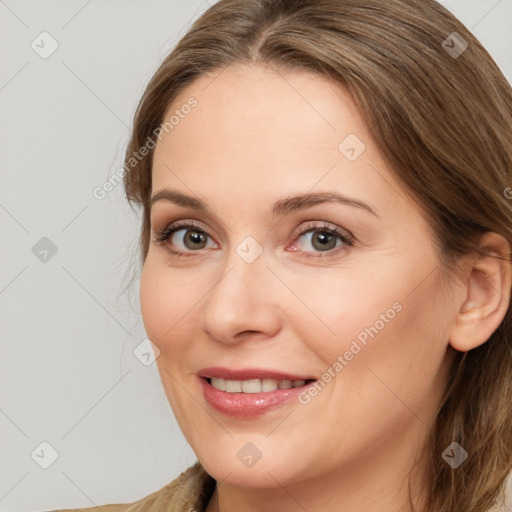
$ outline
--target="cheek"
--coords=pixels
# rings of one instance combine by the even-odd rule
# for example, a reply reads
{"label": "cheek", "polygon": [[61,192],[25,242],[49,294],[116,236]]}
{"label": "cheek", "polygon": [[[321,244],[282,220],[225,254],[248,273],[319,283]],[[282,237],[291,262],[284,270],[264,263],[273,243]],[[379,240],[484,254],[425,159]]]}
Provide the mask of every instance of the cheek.
{"label": "cheek", "polygon": [[164,353],[171,350],[175,352],[187,345],[187,335],[185,331],[191,324],[190,319],[194,312],[193,307],[201,296],[201,292],[196,285],[191,286],[190,276],[186,273],[173,270],[151,258],[149,253],[141,273],[140,286],[140,307],[146,333],[153,343]]}
{"label": "cheek", "polygon": [[[365,269],[354,267],[324,274],[311,279],[303,275],[290,280],[291,287],[309,308],[297,303],[296,308],[300,309],[300,337],[314,352],[323,363],[325,372],[329,370],[337,376],[344,375],[342,379],[330,378],[336,382],[333,387],[349,385],[359,392],[391,394],[379,380],[379,376],[389,385],[394,384],[406,393],[417,394],[417,399],[431,385],[446,353],[449,320],[442,303],[439,299],[440,293],[437,283],[429,278],[416,288],[417,276],[426,272],[413,266],[392,264],[373,275]],[[294,318],[299,322],[296,310]]]}
{"label": "cheek", "polygon": [[179,270],[174,270],[156,259],[149,252],[141,272],[140,285],[140,305],[144,326],[148,337],[161,351],[156,363],[168,401],[183,431],[188,433],[192,427],[187,422],[188,415],[186,407],[188,403],[189,397],[183,390],[182,374],[176,371],[176,366],[181,365],[186,374],[187,353],[191,348],[192,333],[189,329],[195,323],[190,321],[194,313],[193,306],[201,295],[195,286],[190,287],[190,279],[185,277]]}
{"label": "cheek", "polygon": [[[407,426],[413,424],[422,429],[421,422],[428,423],[445,383],[439,371],[446,351],[444,336],[447,324],[436,298],[436,287],[425,283],[411,294],[410,277],[399,273],[392,278],[381,278],[381,283],[359,281],[352,272],[352,277],[339,282],[330,280],[330,293],[321,294],[316,286],[310,288],[307,303],[335,333],[334,335],[311,314],[303,319],[301,332],[311,340],[310,346],[323,363],[321,379],[326,384],[316,397],[312,397],[310,407],[322,414],[324,424],[318,426],[318,435],[330,436],[333,431],[343,431],[355,451],[364,449],[365,445],[376,444],[395,436],[400,432],[404,433]],[[436,329],[430,329],[433,317],[441,320]]]}
{"label": "cheek", "polygon": [[[336,361],[338,356],[353,348],[353,352],[358,351],[355,341],[363,348],[370,345],[372,339],[383,339],[386,331],[390,331],[397,318],[404,315],[402,303],[404,294],[400,293],[400,281],[386,275],[371,275],[366,269],[355,266],[349,268],[331,269],[321,273],[312,272],[308,275],[303,273],[288,276],[288,283],[302,303],[296,300],[290,304],[290,310],[286,314],[295,319],[295,327],[299,329],[296,335],[306,343],[311,343],[315,352],[326,365],[331,365]],[[348,354],[349,359],[354,354]]]}
{"label": "cheek", "polygon": [[148,337],[162,350],[160,344],[162,335],[169,326],[166,327],[163,313],[167,307],[165,295],[163,295],[161,285],[157,278],[157,273],[154,264],[151,262],[149,254],[143,266],[141,274],[140,285],[140,305],[144,326]]}

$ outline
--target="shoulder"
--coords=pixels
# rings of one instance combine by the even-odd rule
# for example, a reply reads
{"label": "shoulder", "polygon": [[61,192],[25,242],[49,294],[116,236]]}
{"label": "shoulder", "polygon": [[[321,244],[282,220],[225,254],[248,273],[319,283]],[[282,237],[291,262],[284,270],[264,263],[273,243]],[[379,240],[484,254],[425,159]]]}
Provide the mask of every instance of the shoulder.
{"label": "shoulder", "polygon": [[61,509],[46,512],[98,512],[99,509],[103,512],[189,512],[190,509],[194,509],[198,512],[204,511],[215,487],[215,481],[204,469],[198,461],[195,464],[184,471],[175,479],[163,487],[138,501],[131,503],[120,503],[94,506],[87,508]]}

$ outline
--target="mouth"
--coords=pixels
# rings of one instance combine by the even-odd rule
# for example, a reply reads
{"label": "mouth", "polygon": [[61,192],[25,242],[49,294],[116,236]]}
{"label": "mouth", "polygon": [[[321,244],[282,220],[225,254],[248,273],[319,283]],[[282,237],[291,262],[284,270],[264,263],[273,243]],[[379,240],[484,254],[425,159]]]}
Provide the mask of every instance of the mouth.
{"label": "mouth", "polygon": [[[298,401],[299,395],[305,391],[318,380],[307,376],[303,377],[265,371],[266,376],[262,376],[262,371],[229,371],[223,370],[203,371],[198,374],[198,380],[206,402],[214,409],[224,415],[249,418],[259,416],[293,401]],[[233,378],[234,374],[243,374],[243,378]],[[231,378],[220,377],[221,372],[226,376]],[[300,377],[298,378],[281,378],[283,377]],[[254,377],[255,373],[260,377]]]}

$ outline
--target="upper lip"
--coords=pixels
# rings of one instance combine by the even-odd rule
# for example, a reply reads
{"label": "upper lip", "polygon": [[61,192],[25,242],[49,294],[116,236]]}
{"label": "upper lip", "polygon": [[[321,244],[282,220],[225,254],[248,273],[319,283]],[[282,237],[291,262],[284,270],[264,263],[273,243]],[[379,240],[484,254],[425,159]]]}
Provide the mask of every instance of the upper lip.
{"label": "upper lip", "polygon": [[280,380],[316,380],[314,377],[305,375],[298,375],[285,372],[266,369],[255,368],[231,369],[224,367],[209,367],[201,369],[198,373],[199,377],[210,378],[223,378],[229,380],[271,379]]}

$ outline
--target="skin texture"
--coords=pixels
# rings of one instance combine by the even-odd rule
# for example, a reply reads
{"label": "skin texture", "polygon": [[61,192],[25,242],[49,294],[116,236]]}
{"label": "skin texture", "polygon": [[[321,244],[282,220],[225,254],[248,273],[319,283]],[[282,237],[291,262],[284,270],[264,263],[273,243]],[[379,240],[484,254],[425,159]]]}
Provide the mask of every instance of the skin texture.
{"label": "skin texture", "polygon": [[[306,71],[273,70],[260,65],[236,66],[203,77],[187,87],[167,110],[166,119],[193,95],[199,104],[156,144],[153,168],[153,195],[166,187],[205,201],[209,209],[204,213],[163,200],[152,205],[152,238],[141,276],[140,297],[143,320],[148,336],[160,351],[157,363],[165,392],[181,429],[203,466],[219,483],[207,511],[372,511],[407,511],[407,476],[417,460],[418,480],[413,493],[419,497],[428,480],[423,445],[446,382],[455,349],[465,351],[485,342],[504,317],[511,279],[510,269],[492,258],[466,259],[464,277],[447,290],[441,284],[439,262],[426,221],[387,168],[348,93],[322,77]],[[347,351],[358,334],[376,323],[396,302],[402,306],[367,343],[306,406],[294,401],[255,418],[235,418],[219,413],[204,400],[196,373],[206,366],[265,368],[321,377]],[[328,202],[275,217],[270,212],[275,201],[296,194],[334,191],[370,203],[379,217],[360,208]],[[184,230],[177,231],[163,246],[153,241],[155,234],[177,220],[195,220],[207,236],[202,247],[183,240]],[[322,232],[324,222],[356,238],[350,247],[339,240],[325,250],[308,235],[296,236],[302,226]],[[367,147],[355,161],[348,160],[337,147],[350,134],[355,134]],[[235,250],[248,235],[256,239],[264,252],[249,264]],[[241,463],[236,453],[249,441],[260,450],[262,458],[250,468]],[[508,248],[501,238],[491,235],[483,239],[503,254]],[[168,248],[192,255],[178,258]]]}

